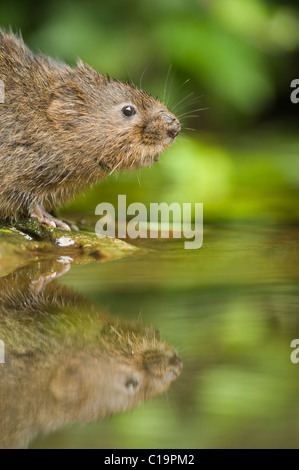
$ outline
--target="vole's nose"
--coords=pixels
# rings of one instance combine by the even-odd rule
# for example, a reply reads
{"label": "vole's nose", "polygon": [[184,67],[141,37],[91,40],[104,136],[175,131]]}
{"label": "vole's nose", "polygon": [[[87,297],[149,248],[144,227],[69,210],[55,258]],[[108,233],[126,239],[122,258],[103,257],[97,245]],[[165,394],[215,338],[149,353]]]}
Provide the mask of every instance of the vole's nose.
{"label": "vole's nose", "polygon": [[165,374],[164,376],[165,380],[171,380],[180,374],[182,367],[182,363],[176,354],[172,351],[161,352],[159,355],[156,351],[148,351],[145,353],[144,362],[145,368],[154,376],[162,376],[160,375]]}
{"label": "vole's nose", "polygon": [[169,365],[173,366],[175,369],[180,370],[182,369],[182,363],[178,356],[175,354],[174,354],[170,357],[169,361]]}
{"label": "vole's nose", "polygon": [[179,123],[174,119],[170,127],[167,132],[169,136],[170,137],[174,139],[179,133],[181,129],[181,127]]}
{"label": "vole's nose", "polygon": [[172,138],[174,138],[178,135],[179,131],[174,129],[170,129],[169,131],[168,129],[168,135]]}
{"label": "vole's nose", "polygon": [[173,139],[178,135],[181,129],[181,126],[179,122],[174,115],[169,114],[166,112],[162,110],[161,113],[166,129],[166,131],[167,135]]}

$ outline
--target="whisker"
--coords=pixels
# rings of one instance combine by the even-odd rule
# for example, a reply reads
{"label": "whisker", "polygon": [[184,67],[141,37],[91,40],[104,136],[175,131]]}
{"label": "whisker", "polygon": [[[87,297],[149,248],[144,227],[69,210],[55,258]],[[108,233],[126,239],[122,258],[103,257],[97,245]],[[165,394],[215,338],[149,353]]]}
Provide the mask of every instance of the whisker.
{"label": "whisker", "polygon": [[182,103],[189,98],[194,95],[194,92],[192,92],[186,96],[179,101],[172,109],[173,109],[173,111]]}
{"label": "whisker", "polygon": [[189,102],[187,101],[177,109],[178,110],[172,111],[177,115],[181,114],[179,113],[187,112],[188,108],[190,111],[190,106],[197,105],[198,105],[198,102],[195,100],[190,100]]}
{"label": "whisker", "polygon": [[192,99],[193,93],[191,93],[186,96],[187,97],[182,98],[182,100],[175,104],[173,109],[176,109],[176,113],[179,113],[181,109],[182,111],[185,109],[186,109],[192,105],[196,104],[197,105],[199,104],[203,95],[198,96],[194,96]]}
{"label": "whisker", "polygon": [[138,316],[138,321],[142,321],[142,316],[143,308],[141,308]]}
{"label": "whisker", "polygon": [[127,67],[127,73],[131,83],[132,86],[136,88],[136,86],[128,69]]}
{"label": "whisker", "polygon": [[183,136],[180,134],[176,139],[176,140],[175,144],[180,141],[187,142],[187,139]]}
{"label": "whisker", "polygon": [[171,72],[172,64],[169,65],[171,66],[169,66],[166,78],[164,89],[163,98],[163,102],[165,102],[166,94],[167,87],[170,73]]}
{"label": "whisker", "polygon": [[139,172],[136,172],[136,176],[140,187],[141,189],[141,184]]}
{"label": "whisker", "polygon": [[112,170],[109,174],[109,176],[115,171],[120,164],[121,164],[122,160],[121,159],[118,163]]}
{"label": "whisker", "polygon": [[173,73],[170,80],[168,90],[169,88],[167,99],[166,97],[166,102],[167,106],[169,105],[171,93],[173,82],[175,75],[174,73]]}
{"label": "whisker", "polygon": [[148,68],[150,64],[149,62],[144,69],[140,78],[139,86],[141,90],[142,88],[142,81],[146,71],[147,71]]}
{"label": "whisker", "polygon": [[181,86],[177,89],[179,90],[187,83],[190,81],[190,78],[189,78],[185,80],[182,85],[179,85]]}
{"label": "whisker", "polygon": [[197,118],[200,116],[198,115],[187,115],[189,116],[184,116],[184,118]]}
{"label": "whisker", "polygon": [[191,117],[190,114],[196,112],[201,111],[208,110],[211,108],[200,108],[196,109],[183,113],[178,116],[179,119],[185,116]]}
{"label": "whisker", "polygon": [[185,114],[201,111],[210,109],[208,108],[196,108],[181,114],[181,115],[185,115]]}

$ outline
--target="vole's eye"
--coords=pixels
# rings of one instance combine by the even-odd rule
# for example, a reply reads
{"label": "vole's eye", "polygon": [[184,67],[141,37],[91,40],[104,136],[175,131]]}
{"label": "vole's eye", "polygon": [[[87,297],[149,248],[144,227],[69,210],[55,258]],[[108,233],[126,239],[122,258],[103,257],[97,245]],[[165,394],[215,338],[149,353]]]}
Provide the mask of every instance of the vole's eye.
{"label": "vole's eye", "polygon": [[129,117],[133,116],[136,112],[135,108],[132,106],[126,106],[122,108],[122,113],[125,117]]}

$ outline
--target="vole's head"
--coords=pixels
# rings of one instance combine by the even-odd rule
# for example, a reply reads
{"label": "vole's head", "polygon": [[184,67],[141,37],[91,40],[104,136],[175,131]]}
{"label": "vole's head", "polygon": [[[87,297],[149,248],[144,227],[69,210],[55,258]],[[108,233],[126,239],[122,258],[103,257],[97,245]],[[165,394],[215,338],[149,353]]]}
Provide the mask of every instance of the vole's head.
{"label": "vole's head", "polygon": [[178,119],[167,109],[165,105],[145,92],[125,83],[102,76],[80,61],[77,68],[79,80],[70,85],[66,84],[60,87],[52,93],[50,106],[47,113],[50,119],[63,128],[65,132],[75,130],[78,137],[87,154],[92,152],[93,156],[98,159],[98,164],[108,172],[134,169],[149,165],[158,160],[160,153],[173,143],[181,128]]}
{"label": "vole's head", "polygon": [[101,117],[102,122],[113,135],[113,142],[118,148],[119,156],[122,160],[120,166],[127,169],[140,167],[152,164],[159,159],[159,154],[172,144],[175,138],[180,133],[180,124],[176,117],[160,102],[143,91],[118,81],[109,81],[105,87],[107,93],[101,109],[105,111],[105,117]]}

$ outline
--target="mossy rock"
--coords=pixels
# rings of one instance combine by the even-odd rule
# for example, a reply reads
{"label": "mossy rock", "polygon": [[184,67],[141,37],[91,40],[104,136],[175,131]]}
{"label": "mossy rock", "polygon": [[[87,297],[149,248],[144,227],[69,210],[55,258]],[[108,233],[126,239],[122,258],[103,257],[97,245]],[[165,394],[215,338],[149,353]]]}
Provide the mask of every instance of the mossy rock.
{"label": "mossy rock", "polygon": [[72,231],[70,232],[59,229],[48,227],[30,219],[23,219],[12,223],[0,219],[0,276],[2,277],[19,268],[36,261],[48,258],[55,258],[64,256],[68,258],[70,262],[77,264],[85,264],[96,261],[102,262],[121,258],[138,253],[139,249],[119,239],[105,238],[98,238],[96,234],[82,231]]}

